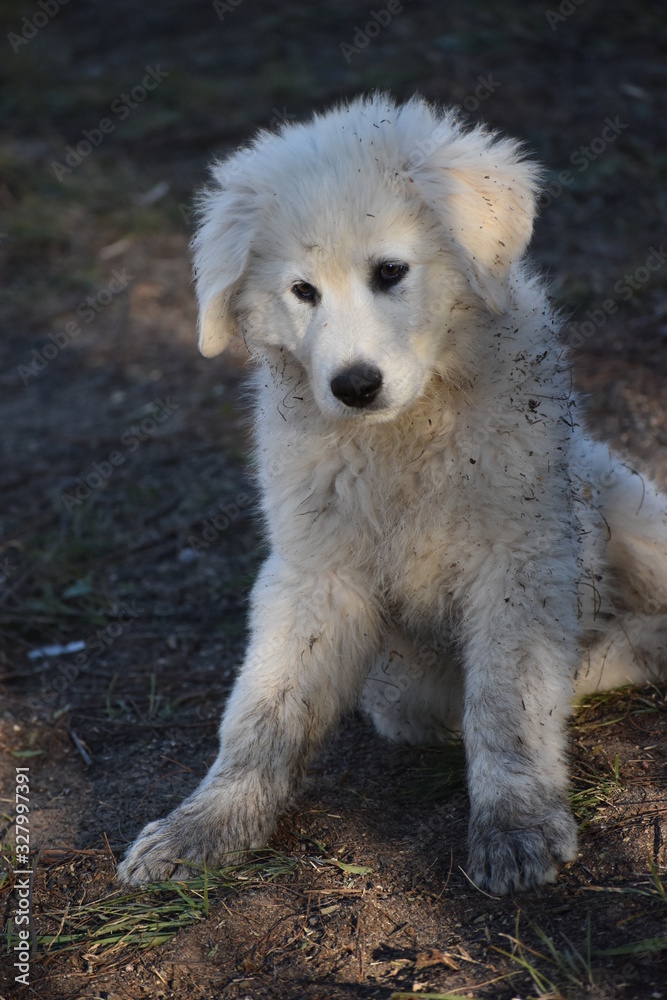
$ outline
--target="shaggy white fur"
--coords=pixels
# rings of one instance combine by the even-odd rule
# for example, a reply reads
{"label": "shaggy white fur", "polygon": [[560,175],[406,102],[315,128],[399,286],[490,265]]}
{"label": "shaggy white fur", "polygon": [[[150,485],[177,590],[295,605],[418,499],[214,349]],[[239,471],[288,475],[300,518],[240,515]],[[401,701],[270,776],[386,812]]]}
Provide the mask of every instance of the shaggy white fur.
{"label": "shaggy white fur", "polygon": [[576,853],[576,828],[568,804],[564,729],[574,694],[645,679],[667,660],[667,503],[656,489],[583,434],[564,351],[544,288],[522,260],[532,229],[539,172],[516,143],[473,128],[415,98],[400,107],[378,94],[274,133],[260,133],[251,144],[215,167],[194,246],[201,319],[200,347],[207,357],[220,353],[237,331],[256,360],[256,455],[271,552],[254,587],[248,653],[221,722],[219,756],[201,786],[171,815],[144,828],[119,869],[120,880],[134,883],[188,874],[188,863],[216,865],[232,852],[263,845],[300,781],[310,755],[342,713],[361,701],[381,733],[393,740],[432,741],[461,726],[466,750],[470,799],[469,876],[498,894],[545,883]]}

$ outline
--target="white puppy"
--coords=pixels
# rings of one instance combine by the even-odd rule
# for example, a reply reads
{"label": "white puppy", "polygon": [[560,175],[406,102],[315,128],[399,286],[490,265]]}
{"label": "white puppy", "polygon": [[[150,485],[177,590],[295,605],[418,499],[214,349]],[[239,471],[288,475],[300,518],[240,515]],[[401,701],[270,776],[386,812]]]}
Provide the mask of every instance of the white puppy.
{"label": "white puppy", "polygon": [[271,552],[253,588],[250,647],[221,722],[219,756],[199,788],[169,816],[144,828],[118,871],[126,883],[186,876],[199,864],[220,865],[234,852],[264,845],[303,776],[310,755],[340,716],[361,701],[381,733],[394,740],[433,741],[459,726],[464,734],[470,798],[468,875],[479,885],[499,894],[545,883],[576,853],[576,827],[568,805],[565,728],[574,694],[644,679],[667,661],[667,503],[655,488],[583,435],[565,356],[544,288],[522,259],[533,225],[538,172],[516,143],[461,123],[417,98],[399,107],[380,94],[274,133],[260,133],[251,144],[214,168],[215,185],[204,195],[202,223],[194,244],[201,318],[200,347],[206,357],[220,353],[237,331],[256,360],[256,455]]}

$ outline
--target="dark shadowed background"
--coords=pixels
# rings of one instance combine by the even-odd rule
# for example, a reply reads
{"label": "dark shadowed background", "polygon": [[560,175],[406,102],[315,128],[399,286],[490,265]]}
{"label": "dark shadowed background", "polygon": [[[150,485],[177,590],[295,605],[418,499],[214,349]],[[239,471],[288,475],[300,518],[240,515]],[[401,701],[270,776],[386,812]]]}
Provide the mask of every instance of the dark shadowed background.
{"label": "dark shadowed background", "polygon": [[[402,98],[417,91],[522,139],[547,168],[532,253],[550,278],[593,431],[618,446],[635,469],[667,483],[667,98],[667,18],[661,3],[589,0],[544,2],[269,3],[259,0],[0,3],[1,151],[0,464],[0,761],[4,873],[0,878],[3,931],[0,993],[45,998],[274,997],[343,998],[407,996],[666,998],[667,892],[664,886],[667,735],[665,687],[592,700],[580,711],[572,730],[573,804],[582,828],[580,857],[550,889],[499,901],[471,887],[464,876],[467,802],[460,778],[460,752],[408,751],[381,743],[358,717],[347,722],[311,768],[305,794],[283,820],[271,847],[241,870],[208,875],[189,887],[120,895],[113,882],[114,862],[141,825],[176,804],[197,782],[215,753],[216,721],[243,650],[247,596],[262,555],[248,464],[240,350],[209,362],[198,357],[188,253],[194,191],[204,180],[209,159],[243,142],[255,127],[273,128],[364,90],[381,87]],[[20,924],[19,815],[28,816],[33,866],[28,985],[15,982]],[[17,809],[16,767],[29,768],[29,814]]]}

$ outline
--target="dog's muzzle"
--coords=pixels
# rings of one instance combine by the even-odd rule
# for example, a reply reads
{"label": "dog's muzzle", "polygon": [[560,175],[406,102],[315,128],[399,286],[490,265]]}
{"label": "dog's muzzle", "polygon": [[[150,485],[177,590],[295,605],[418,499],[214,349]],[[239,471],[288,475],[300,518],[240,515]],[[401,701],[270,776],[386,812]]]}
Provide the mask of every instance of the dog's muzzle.
{"label": "dog's muzzle", "polygon": [[374,366],[363,363],[356,363],[339,372],[331,379],[330,388],[334,397],[349,407],[362,408],[369,406],[377,396],[382,386],[382,373]]}

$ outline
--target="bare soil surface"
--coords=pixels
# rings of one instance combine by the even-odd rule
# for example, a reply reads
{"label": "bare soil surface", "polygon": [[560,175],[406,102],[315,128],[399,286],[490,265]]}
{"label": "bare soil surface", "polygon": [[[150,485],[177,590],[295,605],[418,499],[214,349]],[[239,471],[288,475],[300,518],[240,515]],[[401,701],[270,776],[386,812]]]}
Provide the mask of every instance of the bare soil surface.
{"label": "bare soil surface", "polygon": [[[360,716],[347,720],[312,765],[304,793],[285,815],[269,848],[245,868],[187,890],[157,888],[123,897],[114,881],[115,863],[144,822],[164,814],[195,786],[216,753],[216,724],[244,649],[247,596],[263,554],[248,463],[242,351],[208,362],[197,355],[188,250],[192,196],[213,153],[231,148],[257,126],[271,127],[346,95],[377,86],[464,105],[470,115],[523,138],[546,164],[545,195],[532,251],[551,277],[592,430],[621,450],[634,469],[667,485],[667,279],[665,225],[667,25],[660,5],[640,2],[560,4],[484,2],[462,6],[415,0],[374,31],[372,10],[352,2],[272,5],[266,2],[65,4],[47,17],[40,5],[1,3],[3,62],[0,255],[5,275],[0,350],[0,671],[0,794],[3,808],[0,995],[41,998],[385,998],[405,996],[667,998],[667,694],[664,684],[596,701],[579,711],[571,732],[573,802],[582,827],[580,855],[550,888],[503,900],[479,892],[465,877],[467,800],[456,753],[398,748],[378,739]],[[22,878],[17,852],[16,768],[29,768],[32,949],[26,985],[15,982]],[[37,650],[85,641],[85,650],[34,655]],[[135,914],[142,904],[150,915],[171,907],[161,927]],[[86,131],[101,140],[75,162]],[[601,139],[607,118],[616,125],[614,138]]]}

